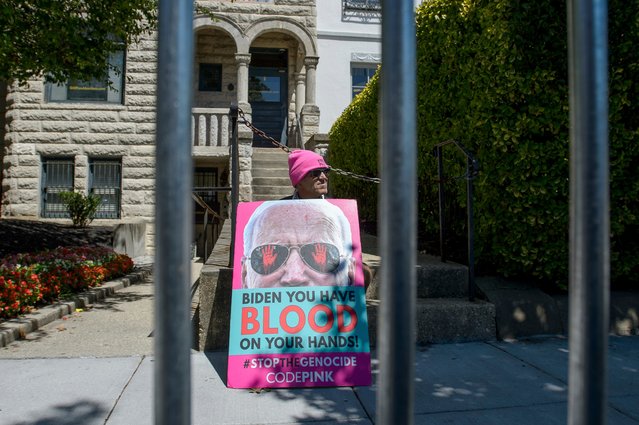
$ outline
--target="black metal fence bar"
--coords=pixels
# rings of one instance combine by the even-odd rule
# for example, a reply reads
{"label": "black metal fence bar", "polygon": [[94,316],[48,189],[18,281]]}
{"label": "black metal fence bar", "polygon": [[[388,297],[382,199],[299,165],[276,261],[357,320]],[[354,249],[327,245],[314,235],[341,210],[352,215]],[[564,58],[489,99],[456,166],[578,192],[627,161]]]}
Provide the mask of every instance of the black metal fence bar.
{"label": "black metal fence bar", "polygon": [[445,242],[446,238],[446,223],[444,211],[445,209],[444,205],[445,199],[444,173],[443,168],[442,146],[435,146],[435,154],[437,158],[438,170],[438,194],[439,208],[440,246],[440,257],[442,262],[446,262],[447,258],[447,254]]}
{"label": "black metal fence bar", "polygon": [[608,126],[607,24],[608,6],[606,0],[568,0],[568,6],[571,143],[570,210],[571,214],[570,241],[569,394],[568,423],[572,425],[606,424],[607,382],[607,342],[609,311],[609,283],[610,277],[609,254],[609,241]]}
{"label": "black metal fence bar", "polygon": [[191,423],[191,378],[190,355],[192,331],[190,327],[190,249],[192,238],[193,203],[191,197],[193,170],[191,152],[191,115],[193,44],[193,1],[159,0],[159,30],[158,53],[156,177],[156,248],[155,275],[156,279],[155,316],[154,424],[186,425]]}
{"label": "black metal fence bar", "polygon": [[475,269],[474,264],[475,260],[474,249],[474,189],[473,180],[479,170],[479,164],[470,151],[462,144],[455,140],[449,140],[435,145],[434,153],[437,158],[438,168],[439,210],[440,240],[440,254],[442,263],[447,261],[447,254],[445,240],[447,232],[446,230],[445,209],[445,192],[443,164],[443,147],[452,144],[462,151],[466,157],[467,209],[467,252],[468,274],[468,293],[470,301],[474,301],[477,291],[475,281]]}
{"label": "black metal fence bar", "polygon": [[466,171],[467,177],[466,181],[467,189],[467,244],[468,266],[468,293],[469,301],[474,301],[476,296],[475,269],[475,264],[474,239],[475,235],[474,226],[474,187],[473,180],[475,173],[477,163],[472,157],[468,156],[466,163],[467,168]]}
{"label": "black metal fence bar", "polygon": [[231,131],[231,172],[232,176],[231,193],[232,210],[231,211],[231,241],[229,257],[229,267],[233,267],[235,244],[237,210],[239,202],[239,152],[238,129],[238,107],[236,104],[232,104],[230,109]]}
{"label": "black metal fence bar", "polygon": [[414,375],[416,300],[416,218],[417,214],[416,133],[416,38],[413,0],[383,1],[382,40],[382,52],[384,59],[381,73],[380,158],[382,181],[380,187],[380,205],[381,223],[380,236],[381,255],[385,262],[381,270],[380,311],[378,334],[379,374],[377,397],[377,419],[375,423],[384,425],[409,424],[414,423]]}

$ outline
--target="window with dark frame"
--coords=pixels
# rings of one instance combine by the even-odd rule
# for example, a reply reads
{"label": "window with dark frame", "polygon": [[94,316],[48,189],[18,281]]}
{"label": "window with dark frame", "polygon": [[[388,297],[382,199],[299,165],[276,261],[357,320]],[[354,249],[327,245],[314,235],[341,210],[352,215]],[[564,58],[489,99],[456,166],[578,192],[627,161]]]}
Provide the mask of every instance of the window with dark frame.
{"label": "window with dark frame", "polygon": [[201,91],[222,91],[222,64],[206,63],[199,63],[199,74],[198,81],[199,79],[198,90]]}
{"label": "window with dark frame", "polygon": [[120,218],[121,196],[121,160],[101,159],[89,159],[89,193],[101,197],[101,203],[96,213],[95,218],[104,219],[116,219]]}
{"label": "window with dark frame", "polygon": [[41,216],[45,218],[69,218],[69,214],[65,204],[60,197],[60,193],[74,190],[74,160],[71,158],[43,158],[42,163],[41,186]]}
{"label": "window with dark frame", "polygon": [[362,91],[367,84],[374,75],[377,70],[377,65],[363,64],[352,64],[351,68],[352,86],[352,98],[353,98]]}
{"label": "window with dark frame", "polygon": [[122,104],[124,89],[125,52],[121,50],[110,55],[108,67],[108,76],[103,79],[82,80],[70,79],[65,83],[61,84],[45,83],[46,97],[47,101],[52,102],[86,102],[105,103]]}

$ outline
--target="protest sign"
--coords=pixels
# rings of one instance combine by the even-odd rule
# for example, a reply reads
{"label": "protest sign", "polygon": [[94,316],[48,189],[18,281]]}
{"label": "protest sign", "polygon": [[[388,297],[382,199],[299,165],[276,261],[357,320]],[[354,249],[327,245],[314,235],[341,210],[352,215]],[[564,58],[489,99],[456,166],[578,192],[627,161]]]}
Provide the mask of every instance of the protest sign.
{"label": "protest sign", "polygon": [[240,203],[238,208],[234,260],[228,371],[228,387],[239,388],[339,386],[371,385],[370,353],[357,207],[355,200],[332,199],[328,200],[298,200]]}

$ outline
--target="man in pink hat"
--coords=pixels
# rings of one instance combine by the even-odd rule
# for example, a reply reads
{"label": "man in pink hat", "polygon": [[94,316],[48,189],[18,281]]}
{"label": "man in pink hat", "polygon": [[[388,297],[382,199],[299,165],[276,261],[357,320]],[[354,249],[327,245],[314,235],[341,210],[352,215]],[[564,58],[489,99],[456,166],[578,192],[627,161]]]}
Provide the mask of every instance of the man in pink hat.
{"label": "man in pink hat", "polygon": [[282,199],[323,199],[328,192],[328,175],[330,168],[326,163],[322,156],[314,152],[306,150],[295,150],[290,153],[288,158],[289,170],[289,174],[292,185],[295,189],[294,194]]}
{"label": "man in pink hat", "polygon": [[[328,192],[328,175],[330,168],[322,156],[312,151],[304,150],[294,150],[289,155],[288,161],[290,181],[295,189],[293,195],[283,198],[283,200],[292,199],[323,199]],[[363,263],[365,283],[367,289],[372,278],[372,272],[369,266],[365,263]]]}

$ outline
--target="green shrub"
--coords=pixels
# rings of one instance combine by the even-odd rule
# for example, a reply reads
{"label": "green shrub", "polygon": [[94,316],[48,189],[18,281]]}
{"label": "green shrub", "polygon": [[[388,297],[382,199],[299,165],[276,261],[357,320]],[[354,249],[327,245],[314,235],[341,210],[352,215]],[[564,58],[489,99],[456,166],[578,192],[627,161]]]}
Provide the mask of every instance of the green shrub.
{"label": "green shrub", "polygon": [[[377,90],[379,69],[363,91],[357,95],[351,104],[336,121],[330,131],[329,136],[331,141],[328,153],[328,161],[332,166],[370,177],[378,177],[377,152],[377,109],[378,95]],[[342,198],[358,199],[358,207],[360,220],[371,221],[376,221],[378,184],[355,179],[334,173],[331,177],[331,190],[334,197],[337,193]]]}
{"label": "green shrub", "polygon": [[[452,138],[461,142],[478,158],[482,171],[475,181],[476,253],[479,271],[553,282],[562,286],[566,285],[568,270],[569,183],[569,118],[566,3],[549,0],[432,0],[422,4],[417,11],[418,152],[419,222],[421,238],[435,239],[438,231],[437,166],[432,150],[435,144]],[[639,183],[634,175],[639,163],[639,51],[639,3],[610,0],[609,7],[610,115],[611,245],[612,277],[615,282],[631,281],[639,270],[639,242],[635,236],[639,230]],[[368,134],[377,114],[377,101],[364,104],[364,99],[357,98],[331,130],[330,161],[333,166],[358,172],[348,166],[359,164],[354,156],[377,156],[376,134]],[[464,241],[465,187],[462,179],[456,184],[447,184],[454,237]],[[377,200],[367,193],[364,201],[358,195],[362,183],[337,183],[333,187],[335,196],[347,195],[359,199],[361,208],[375,208]],[[463,175],[463,159],[451,149],[445,148],[447,176]],[[377,90],[374,82],[367,90]]]}
{"label": "green shrub", "polygon": [[86,227],[89,223],[93,221],[101,202],[101,197],[94,195],[87,195],[77,192],[63,192],[59,195],[65,204],[69,213],[74,227]]}

